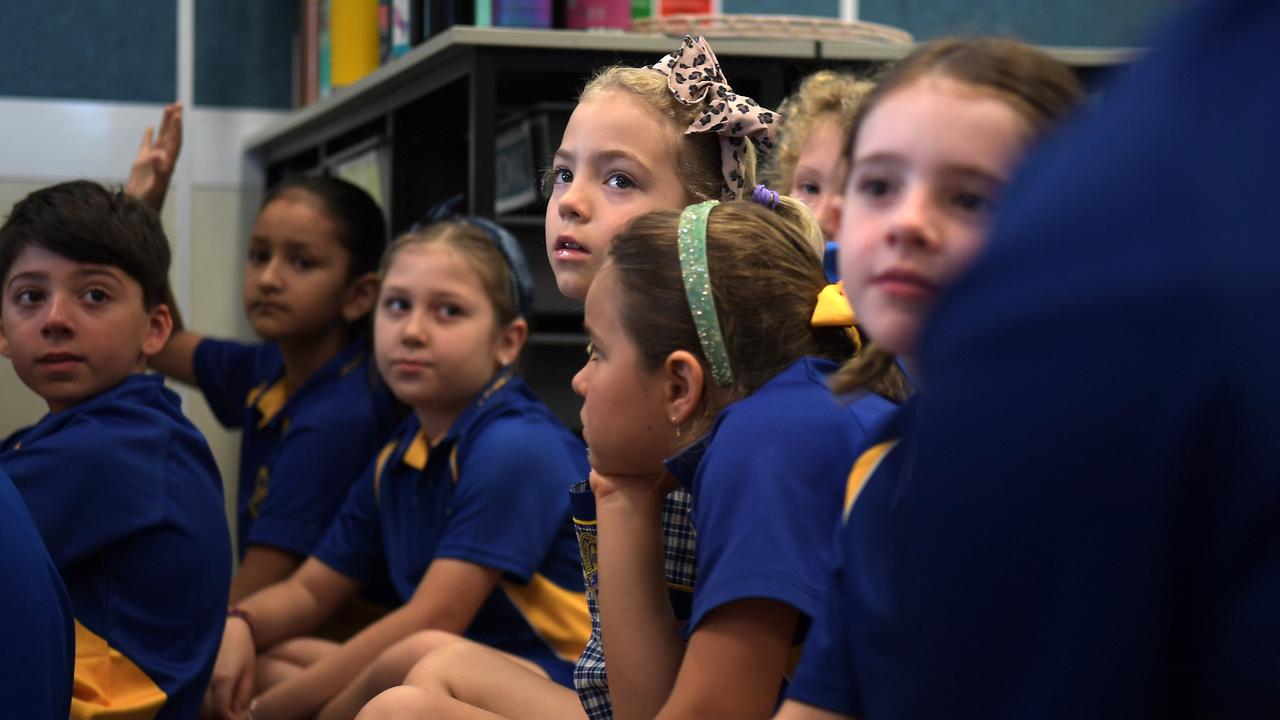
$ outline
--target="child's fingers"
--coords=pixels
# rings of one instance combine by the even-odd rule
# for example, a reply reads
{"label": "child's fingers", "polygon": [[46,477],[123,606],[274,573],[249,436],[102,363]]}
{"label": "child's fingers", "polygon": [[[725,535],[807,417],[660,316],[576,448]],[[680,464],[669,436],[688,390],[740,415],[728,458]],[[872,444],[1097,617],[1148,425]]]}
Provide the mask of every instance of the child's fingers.
{"label": "child's fingers", "polygon": [[236,683],[235,692],[232,705],[232,710],[236,717],[243,715],[248,708],[253,696],[253,673],[246,668],[246,672],[242,672]]}
{"label": "child's fingers", "polygon": [[142,151],[148,150],[152,145],[153,140],[154,126],[149,126],[145,128],[141,144],[139,150]]}
{"label": "child's fingers", "polygon": [[170,151],[175,158],[181,146],[183,133],[183,108],[179,102],[166,107],[163,120],[161,131],[156,141]]}
{"label": "child's fingers", "polygon": [[161,137],[167,136],[172,129],[178,110],[176,104],[172,104],[165,107],[163,113],[160,133]]}

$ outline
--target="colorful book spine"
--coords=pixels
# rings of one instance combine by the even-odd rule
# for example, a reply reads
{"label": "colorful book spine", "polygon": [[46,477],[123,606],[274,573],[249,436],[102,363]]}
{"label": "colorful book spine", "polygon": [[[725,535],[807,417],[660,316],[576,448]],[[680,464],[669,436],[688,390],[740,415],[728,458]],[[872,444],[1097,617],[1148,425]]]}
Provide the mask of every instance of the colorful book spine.
{"label": "colorful book spine", "polygon": [[411,47],[410,24],[410,0],[380,0],[378,21],[380,42],[380,57],[381,63],[397,58],[407,53]]}
{"label": "colorful book spine", "polygon": [[[492,0],[494,25],[504,27],[547,28],[552,27],[552,17],[553,9],[551,0]],[[483,0],[477,0],[478,8]]]}
{"label": "colorful book spine", "polygon": [[631,19],[636,20],[647,18],[654,16],[653,0],[631,0]]}
{"label": "colorful book spine", "polygon": [[570,29],[596,29],[605,28],[630,29],[634,3],[633,0],[566,0],[566,27]]}
{"label": "colorful book spine", "polygon": [[319,27],[321,8],[321,0],[301,0],[301,25],[299,55],[299,103],[304,106],[314,102],[318,97],[318,65],[319,43]]}
{"label": "colorful book spine", "polygon": [[391,30],[392,0],[379,0],[378,7],[379,60],[379,64],[384,64],[391,58]]}
{"label": "colorful book spine", "polygon": [[475,0],[475,26],[480,27],[488,27],[493,25],[494,5],[495,0]]}
{"label": "colorful book spine", "polygon": [[655,0],[658,4],[658,11],[654,15],[661,16],[667,16],[681,14],[710,14],[713,10],[712,0]]}
{"label": "colorful book spine", "polygon": [[329,32],[331,49],[331,81],[334,88],[353,84],[378,67],[379,63],[379,37],[378,26],[379,0],[330,0]]}
{"label": "colorful book spine", "polygon": [[331,71],[332,65],[332,49],[330,32],[331,0],[319,0],[318,4],[319,8],[317,39],[317,94],[319,98],[326,98],[332,93],[333,87]]}
{"label": "colorful book spine", "polygon": [[410,12],[411,0],[391,0],[391,39],[390,56],[394,59],[406,54],[411,48],[410,19]]}

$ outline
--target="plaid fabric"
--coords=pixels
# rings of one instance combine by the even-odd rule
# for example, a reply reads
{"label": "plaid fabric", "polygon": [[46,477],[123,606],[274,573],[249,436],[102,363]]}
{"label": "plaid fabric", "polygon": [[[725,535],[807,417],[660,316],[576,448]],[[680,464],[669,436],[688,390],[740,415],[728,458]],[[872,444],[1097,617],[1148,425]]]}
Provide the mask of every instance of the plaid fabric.
{"label": "plaid fabric", "polygon": [[[584,579],[592,623],[591,636],[574,669],[574,685],[589,720],[611,720],[613,713],[608,689],[604,655],[601,639],[598,604],[597,535],[594,513],[588,518],[578,517],[581,513],[575,512],[575,527],[583,560]],[[692,589],[696,580],[696,534],[691,521],[691,495],[682,488],[669,494],[664,500],[662,518],[665,554],[666,576],[677,617],[683,620],[688,618]],[[574,486],[571,493],[591,492],[585,482]]]}

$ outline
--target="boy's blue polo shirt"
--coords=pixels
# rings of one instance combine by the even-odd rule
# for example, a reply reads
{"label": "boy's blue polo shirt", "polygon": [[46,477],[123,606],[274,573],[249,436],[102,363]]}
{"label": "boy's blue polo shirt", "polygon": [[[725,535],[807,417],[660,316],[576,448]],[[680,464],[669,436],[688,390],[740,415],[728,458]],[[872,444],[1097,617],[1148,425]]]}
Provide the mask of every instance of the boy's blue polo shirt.
{"label": "boy's blue polo shirt", "polygon": [[36,720],[67,720],[71,702],[75,633],[70,602],[65,588],[23,500],[4,471],[0,466],[0,576],[0,633],[7,648],[0,656],[0,705],[5,716]]}
{"label": "boy's blue polo shirt", "polygon": [[502,580],[475,616],[465,635],[469,638],[537,662],[564,683],[591,630],[577,546],[570,518],[568,487],[589,473],[584,446],[533,396],[523,381],[503,374],[483,392],[440,439],[427,441],[415,416],[408,416],[353,490],[313,556],[345,575],[366,583],[384,567],[399,598],[406,603],[418,587],[431,561],[450,557],[503,571]]}
{"label": "boy's blue polo shirt", "polygon": [[164,387],[160,376],[138,374],[78,406],[45,416],[37,425],[17,432],[5,441],[0,461],[25,500],[67,588],[75,616],[76,670],[71,717],[95,717],[107,706],[145,709],[139,716],[186,719],[197,715],[219,646],[230,579],[231,556],[218,471],[206,441],[182,414],[178,396]]}
{"label": "boy's blue polo shirt", "polygon": [[866,436],[857,418],[826,387],[827,376],[838,367],[832,362],[815,358],[801,358],[753,393],[720,412],[709,434],[666,463],[669,470],[691,493],[693,526],[696,530],[697,582],[693,590],[692,611],[684,630],[688,638],[710,611],[739,599],[762,598],[783,602],[801,613],[799,640],[823,603],[832,532],[838,522],[848,470]]}
{"label": "boy's blue polo shirt", "polygon": [[249,345],[206,338],[199,343],[193,361],[197,382],[216,417],[225,427],[243,428],[237,499],[237,538],[241,557],[250,545],[267,545],[302,556],[309,555],[324,533],[350,489],[395,425],[390,394],[371,376],[369,354],[357,340],[325,364],[291,396],[286,398],[283,380],[284,367],[280,349],[275,343]]}

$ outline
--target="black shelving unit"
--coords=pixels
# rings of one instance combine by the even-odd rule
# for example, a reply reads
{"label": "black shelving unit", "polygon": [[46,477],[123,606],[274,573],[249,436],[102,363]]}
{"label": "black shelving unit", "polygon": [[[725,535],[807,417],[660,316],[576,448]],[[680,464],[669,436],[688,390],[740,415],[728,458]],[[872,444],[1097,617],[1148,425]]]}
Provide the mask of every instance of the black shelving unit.
{"label": "black shelving unit", "polygon": [[[548,103],[570,104],[593,71],[608,64],[650,65],[678,46],[679,38],[658,35],[558,30],[529,30],[456,26],[434,37],[350,87],[295,113],[247,142],[246,153],[263,166],[268,186],[295,175],[323,172],[342,159],[371,146],[383,148],[390,226],[394,235],[407,229],[435,204],[463,191],[468,213],[495,218],[495,139],[500,123]],[[525,373],[537,393],[571,426],[578,426],[578,403],[568,383],[582,362],[581,306],[559,295],[545,257],[543,234],[544,203],[496,218],[521,240],[535,274],[535,318],[525,358]],[[867,73],[910,52],[911,47],[789,39],[711,38],[711,42],[733,87],[768,106],[776,106],[804,75],[823,67],[839,67]],[[1049,49],[1091,82],[1105,69],[1126,62],[1133,51],[1122,49]]]}

